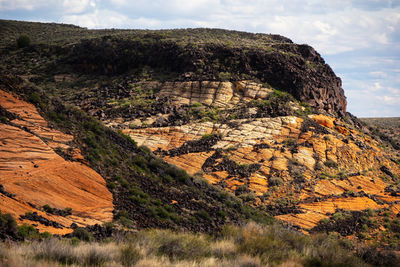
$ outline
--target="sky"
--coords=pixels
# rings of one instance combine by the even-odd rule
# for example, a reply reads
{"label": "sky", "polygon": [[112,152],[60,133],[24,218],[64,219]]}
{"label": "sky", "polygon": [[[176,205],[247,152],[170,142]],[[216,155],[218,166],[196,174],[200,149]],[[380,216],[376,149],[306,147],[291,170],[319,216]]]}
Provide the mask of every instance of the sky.
{"label": "sky", "polygon": [[201,27],[230,29],[250,32],[279,34],[289,38],[296,43],[305,43],[314,47],[342,80],[342,84],[348,101],[348,111],[359,117],[400,117],[400,0],[249,0],[45,0],[0,0],[0,19],[5,19],[74,24],[92,29],[103,28],[154,29],[189,28]]}

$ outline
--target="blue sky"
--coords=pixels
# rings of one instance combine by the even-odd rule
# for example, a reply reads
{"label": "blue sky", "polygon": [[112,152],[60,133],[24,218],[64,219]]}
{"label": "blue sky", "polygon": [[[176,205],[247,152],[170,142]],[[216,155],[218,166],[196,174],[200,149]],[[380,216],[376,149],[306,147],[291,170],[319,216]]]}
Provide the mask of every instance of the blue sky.
{"label": "blue sky", "polygon": [[153,29],[207,27],[239,30],[251,32],[272,33],[284,35],[297,43],[307,43],[314,47],[342,80],[348,103],[348,111],[360,117],[377,117],[400,116],[400,0],[256,0],[82,0],[0,0],[0,19],[9,19],[48,22],[70,23],[89,28],[138,28]]}

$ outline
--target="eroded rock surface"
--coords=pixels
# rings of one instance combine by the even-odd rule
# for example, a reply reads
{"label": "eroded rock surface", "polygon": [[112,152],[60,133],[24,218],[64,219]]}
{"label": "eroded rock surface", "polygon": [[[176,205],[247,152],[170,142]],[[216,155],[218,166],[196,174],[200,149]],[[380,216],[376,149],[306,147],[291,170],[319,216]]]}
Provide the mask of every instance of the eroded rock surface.
{"label": "eroded rock surface", "polygon": [[[95,171],[87,166],[79,150],[70,146],[73,136],[61,132],[50,127],[37,111],[34,106],[19,99],[10,93],[0,90],[0,106],[16,117],[6,123],[0,123],[0,182],[4,190],[0,194],[0,207],[2,212],[11,214],[17,219],[18,223],[36,224],[39,231],[48,231],[52,233],[63,234],[71,232],[70,225],[74,223],[84,226],[112,220],[113,200],[112,195],[107,189],[105,180]],[[62,216],[46,213],[41,207],[45,205],[59,209],[72,208],[72,215]],[[69,155],[68,161],[59,155]],[[35,218],[27,214],[37,214]]]}
{"label": "eroded rock surface", "polygon": [[[382,165],[392,173],[400,174],[399,166],[389,158],[376,141],[353,128],[339,119],[322,115],[311,115],[305,119],[293,116],[236,120],[231,120],[225,123],[213,122],[197,122],[180,126],[156,128],[128,129],[123,130],[141,145],[146,145],[155,153],[163,157],[167,162],[177,165],[193,175],[200,175],[208,181],[225,189],[256,205],[264,205],[268,211],[279,219],[298,226],[304,230],[310,230],[316,226],[321,219],[327,218],[338,210],[359,211],[370,209],[391,209],[396,215],[399,211],[400,195],[385,192],[385,188],[393,182],[391,176],[381,170]],[[208,142],[215,136],[214,142]]]}
{"label": "eroded rock surface", "polygon": [[245,103],[255,99],[263,99],[274,90],[264,87],[260,84],[248,81],[227,82],[207,81],[190,81],[188,82],[167,82],[161,85],[161,89],[158,95],[160,97],[164,97],[166,96],[171,98],[173,104],[178,105],[199,103],[207,105],[212,105],[218,107],[232,107],[240,103]]}

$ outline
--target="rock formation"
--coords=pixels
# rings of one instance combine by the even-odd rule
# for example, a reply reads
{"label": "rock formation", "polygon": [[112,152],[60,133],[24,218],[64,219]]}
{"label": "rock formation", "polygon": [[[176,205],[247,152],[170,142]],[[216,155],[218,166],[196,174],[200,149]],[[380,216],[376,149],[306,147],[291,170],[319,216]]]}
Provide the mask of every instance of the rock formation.
{"label": "rock formation", "polygon": [[[78,149],[70,147],[69,143],[73,140],[72,136],[51,128],[38,112],[33,105],[23,101],[13,94],[0,90],[0,107],[16,117],[7,123],[0,123],[0,182],[2,190],[0,194],[1,202],[1,212],[10,213],[21,223],[35,224],[40,231],[46,231],[56,234],[64,234],[73,231],[70,227],[73,222],[81,227],[112,220],[113,200],[112,195],[107,189],[105,181],[97,172],[90,168]],[[71,209],[72,214],[66,213],[53,214],[45,211],[42,207],[46,205],[62,211],[67,208]],[[61,155],[68,156],[68,160],[64,159]],[[37,214],[36,218],[31,214]]]}

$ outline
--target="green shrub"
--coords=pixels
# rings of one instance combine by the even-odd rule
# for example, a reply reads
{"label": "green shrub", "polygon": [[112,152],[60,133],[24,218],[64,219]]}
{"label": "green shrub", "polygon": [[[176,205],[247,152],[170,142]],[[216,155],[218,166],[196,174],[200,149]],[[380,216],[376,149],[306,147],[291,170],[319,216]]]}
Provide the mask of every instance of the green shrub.
{"label": "green shrub", "polygon": [[124,246],[120,249],[120,260],[123,266],[134,266],[142,257],[142,256],[137,248],[131,244]]}
{"label": "green shrub", "polygon": [[37,229],[34,226],[26,224],[22,224],[24,225],[18,226],[18,236],[25,240],[26,239],[37,239],[39,238],[39,234]]}
{"label": "green shrub", "polygon": [[272,176],[274,177],[270,177],[268,181],[270,187],[271,186],[280,186],[284,184],[284,181],[279,177],[278,177]]}
{"label": "green shrub", "polygon": [[181,169],[176,166],[172,165],[171,165],[166,169],[166,173],[172,177],[179,182],[183,183],[190,179],[190,177],[185,170]]}
{"label": "green shrub", "polygon": [[332,160],[328,160],[324,162],[324,165],[330,168],[337,168],[338,166],[337,162],[336,162]]}
{"label": "green shrub", "polygon": [[202,107],[203,106],[202,103],[198,102],[194,102],[193,104],[192,102],[192,107],[197,108],[198,107]]}
{"label": "green shrub", "polygon": [[218,75],[219,79],[225,81],[225,80],[229,80],[231,78],[231,74],[228,72],[220,72]]}
{"label": "green shrub", "polygon": [[41,259],[59,262],[59,263],[64,264],[71,264],[78,263],[78,259],[74,253],[73,248],[67,244],[55,239],[50,238],[40,243],[36,243],[34,247],[35,253],[35,259]]}
{"label": "green shrub", "polygon": [[185,259],[196,260],[206,257],[210,255],[210,247],[208,243],[202,236],[191,234],[187,234],[175,233],[168,231],[157,232],[156,238],[158,239],[158,246],[157,253],[162,256],[166,256],[172,260],[181,260]]}
{"label": "green shrub", "polygon": [[5,235],[9,235],[15,237],[16,237],[18,231],[17,227],[17,223],[15,219],[13,218],[11,214],[5,213],[7,214],[2,214],[0,210],[0,233],[4,233]]}
{"label": "green shrub", "polygon": [[196,214],[200,217],[206,220],[210,220],[211,219],[209,213],[206,211],[202,209],[202,210],[197,211]]}
{"label": "green shrub", "polygon": [[103,266],[109,259],[109,255],[98,249],[98,247],[96,246],[92,247],[92,245],[89,249],[89,251],[84,255],[83,262],[83,266]]}
{"label": "green shrub", "polygon": [[93,238],[92,234],[85,229],[80,227],[77,228],[73,230],[72,236],[78,238],[78,239],[84,241],[88,241],[86,242],[93,240]]}
{"label": "green shrub", "polygon": [[31,93],[28,97],[28,101],[35,105],[37,105],[41,103],[41,99],[40,95],[36,92]]}
{"label": "green shrub", "polygon": [[24,48],[29,46],[31,42],[30,38],[28,37],[30,36],[24,35],[20,35],[17,39],[16,41],[18,48]]}
{"label": "green shrub", "polygon": [[317,171],[324,169],[323,168],[323,166],[321,162],[316,162],[315,167],[314,165],[314,170]]}
{"label": "green shrub", "polygon": [[53,212],[53,208],[47,204],[46,203],[43,207],[42,205],[43,210],[48,213],[52,213]]}

